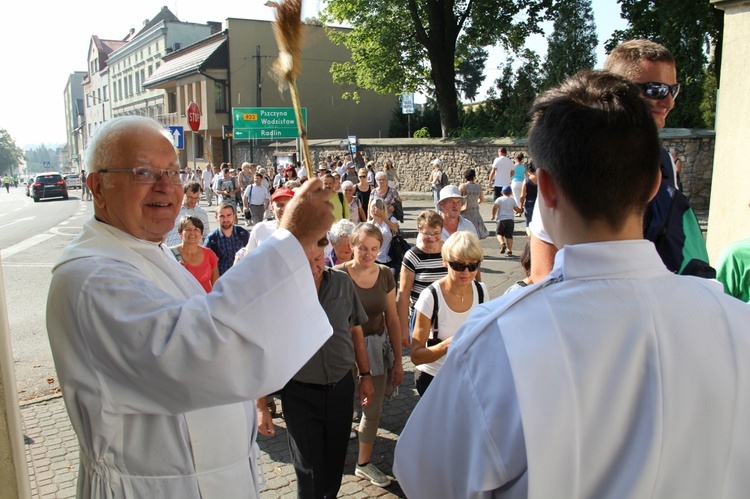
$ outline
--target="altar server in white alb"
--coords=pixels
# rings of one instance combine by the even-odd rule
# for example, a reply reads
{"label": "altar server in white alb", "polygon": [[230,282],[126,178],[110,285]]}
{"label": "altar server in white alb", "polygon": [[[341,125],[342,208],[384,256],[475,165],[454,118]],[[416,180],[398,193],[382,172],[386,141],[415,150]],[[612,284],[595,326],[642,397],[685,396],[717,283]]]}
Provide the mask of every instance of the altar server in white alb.
{"label": "altar server in white alb", "polygon": [[541,217],[558,251],[552,273],[546,280],[478,307],[453,339],[445,363],[408,421],[396,446],[394,472],[409,499],[516,497],[546,498],[747,498],[750,480],[750,308],[705,279],[675,275],[666,268],[652,243],[643,239],[642,215],[660,180],[658,136],[650,110],[634,84],[612,73],[582,72],[539,98],[532,108],[528,147],[537,168]]}
{"label": "altar server in white alb", "polygon": [[[278,230],[259,248],[221,277],[209,295],[160,241],[171,230],[182,201],[178,159],[161,123],[149,118],[130,116],[112,119],[100,127],[89,144],[86,155],[87,182],[94,196],[95,217],[88,221],[54,267],[47,308],[47,328],[66,406],[80,445],[78,498],[151,497],[174,498],[246,498],[259,496],[255,398],[280,389],[322,345],[332,333],[325,314],[319,304],[307,254],[333,223],[332,208],[319,180],[309,181],[292,201]],[[297,313],[281,317],[270,313],[281,300],[294,301]]]}

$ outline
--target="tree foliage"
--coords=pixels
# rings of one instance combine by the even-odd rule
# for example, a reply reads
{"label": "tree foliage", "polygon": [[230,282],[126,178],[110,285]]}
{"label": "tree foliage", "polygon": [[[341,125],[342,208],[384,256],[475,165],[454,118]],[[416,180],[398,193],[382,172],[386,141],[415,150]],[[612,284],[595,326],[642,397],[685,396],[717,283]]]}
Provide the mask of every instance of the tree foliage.
{"label": "tree foliage", "polygon": [[466,45],[460,40],[457,47],[456,62],[456,88],[467,100],[474,101],[484,80],[484,71],[488,53],[486,50],[480,47],[471,47]]}
{"label": "tree foliage", "polygon": [[513,136],[522,136],[526,134],[528,123],[528,111],[540,90],[541,82],[540,58],[536,53],[530,50],[524,50],[520,55],[520,64],[517,69],[513,69],[516,64],[512,57],[508,57],[504,64],[500,64],[501,75],[495,82],[494,97],[488,99],[479,105],[472,106],[464,111],[462,115],[462,128],[456,135],[462,137],[471,137],[492,136],[496,137]]}
{"label": "tree foliage", "polygon": [[[720,46],[721,32],[720,26],[713,8],[707,0],[618,0],[621,6],[621,16],[631,24],[628,29],[615,31],[604,47],[609,52],[622,41],[634,38],[644,38],[660,43],[669,49],[675,58],[678,72],[678,79],[682,88],[675,107],[667,118],[667,127],[704,127],[712,124],[706,123],[701,107],[705,98],[714,98],[715,89],[705,88],[708,65],[707,48],[711,43]],[[710,79],[715,78],[715,73]]]}
{"label": "tree foliage", "polygon": [[6,129],[0,129],[0,175],[10,175],[17,174],[19,165],[21,164],[24,158],[24,154],[22,149],[18,147]]}
{"label": "tree foliage", "polygon": [[591,0],[557,0],[554,7],[551,11],[551,16],[554,20],[552,33],[548,40],[548,47],[546,59],[542,67],[544,78],[542,88],[547,89],[558,85],[577,72],[586,69],[592,69],[596,62],[596,49],[598,41]]}
{"label": "tree foliage", "polygon": [[[426,91],[431,85],[440,115],[442,136],[446,136],[459,126],[458,90],[456,81],[457,67],[465,60],[457,50],[460,38],[463,54],[481,55],[478,49],[499,43],[507,49],[518,50],[531,32],[539,32],[538,23],[553,0],[386,0],[375,2],[367,0],[329,0],[322,18],[328,24],[348,24],[351,30],[330,29],[330,37],[335,42],[344,44],[351,52],[352,62],[334,63],[331,70],[335,82],[353,85],[383,93],[403,94],[407,92]],[[472,79],[461,78],[462,92],[470,91],[474,83]]]}

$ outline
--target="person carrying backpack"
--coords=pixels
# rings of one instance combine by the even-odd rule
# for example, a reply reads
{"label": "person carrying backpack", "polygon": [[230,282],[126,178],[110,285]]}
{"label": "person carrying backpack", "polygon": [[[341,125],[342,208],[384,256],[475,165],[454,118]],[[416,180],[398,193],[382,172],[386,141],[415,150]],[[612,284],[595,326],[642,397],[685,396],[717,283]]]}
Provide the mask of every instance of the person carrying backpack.
{"label": "person carrying backpack", "polygon": [[440,159],[436,158],[430,163],[433,165],[433,169],[428,179],[435,204],[435,211],[440,214],[439,203],[439,193],[442,188],[450,184],[447,174],[443,172]]}
{"label": "person carrying backpack", "polygon": [[443,245],[441,251],[443,263],[448,270],[448,275],[436,281],[422,291],[414,307],[416,317],[412,339],[410,355],[415,367],[415,383],[418,393],[422,396],[442,365],[454,334],[469,315],[472,309],[488,299],[488,290],[485,284],[475,280],[483,258],[481,242],[476,236],[468,232],[459,231],[451,235]]}

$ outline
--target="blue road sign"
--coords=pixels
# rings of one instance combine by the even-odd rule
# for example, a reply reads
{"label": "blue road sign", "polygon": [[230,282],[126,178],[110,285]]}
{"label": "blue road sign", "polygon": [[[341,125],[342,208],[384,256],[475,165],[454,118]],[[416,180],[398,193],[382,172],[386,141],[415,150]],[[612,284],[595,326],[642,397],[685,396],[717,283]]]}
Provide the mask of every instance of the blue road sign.
{"label": "blue road sign", "polygon": [[172,139],[174,145],[177,149],[182,150],[184,149],[184,126],[169,126],[169,132]]}

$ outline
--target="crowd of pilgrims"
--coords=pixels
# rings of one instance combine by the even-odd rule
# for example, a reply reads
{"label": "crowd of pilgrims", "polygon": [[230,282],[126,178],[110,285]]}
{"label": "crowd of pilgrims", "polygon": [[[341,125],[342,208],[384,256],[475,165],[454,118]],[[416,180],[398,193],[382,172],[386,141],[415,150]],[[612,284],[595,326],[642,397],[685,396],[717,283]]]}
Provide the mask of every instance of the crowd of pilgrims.
{"label": "crowd of pilgrims", "polygon": [[[479,212],[485,189],[477,183],[474,169],[465,170],[463,183],[452,185],[436,159],[426,180],[435,191],[435,210],[423,210],[416,219],[417,242],[403,254],[390,248],[399,243],[404,208],[398,191],[401,179],[392,160],[356,162],[329,157],[318,164],[317,173],[331,194],[335,221],[322,248],[319,266],[344,272],[351,279],[359,302],[368,319],[359,325],[367,356],[366,370],[350,355],[357,347],[355,338],[346,358],[348,375],[353,381],[346,417],[346,440],[324,444],[342,449],[341,460],[325,458],[326,464],[313,465],[298,444],[291,446],[299,488],[338,490],[348,439],[358,439],[359,449],[355,474],[385,488],[391,480],[370,462],[384,400],[395,395],[404,375],[401,363],[402,348],[409,348],[417,391],[422,396],[442,364],[454,334],[475,306],[491,298],[479,272],[484,253],[480,240],[490,235]],[[229,164],[181,172],[186,197],[172,233],[165,238],[178,260],[200,281],[207,293],[223,272],[263,241],[275,229],[285,206],[307,177],[307,168],[282,165],[276,173],[247,162],[236,170]],[[498,224],[497,236],[502,252],[512,257],[513,218],[525,214],[529,221],[536,196],[536,180],[533,165],[526,165],[519,154],[514,172],[524,180],[522,188],[511,190],[510,182],[493,207],[492,217]],[[274,435],[273,417],[279,414],[273,394],[257,401],[260,434]],[[306,467],[333,467],[328,484],[312,483],[305,485]],[[220,226],[210,233],[208,215],[197,203],[202,195],[209,207],[216,201],[216,221]],[[295,406],[284,389],[280,395],[287,426]],[[520,256],[528,277],[529,259],[527,247]],[[373,382],[371,392],[361,392],[362,379]],[[528,278],[513,285],[509,291],[530,284]],[[288,428],[290,439],[300,438],[294,428]],[[510,232],[503,230],[510,220]],[[360,423],[352,430],[352,420]],[[315,274],[317,264],[310,262]]]}

